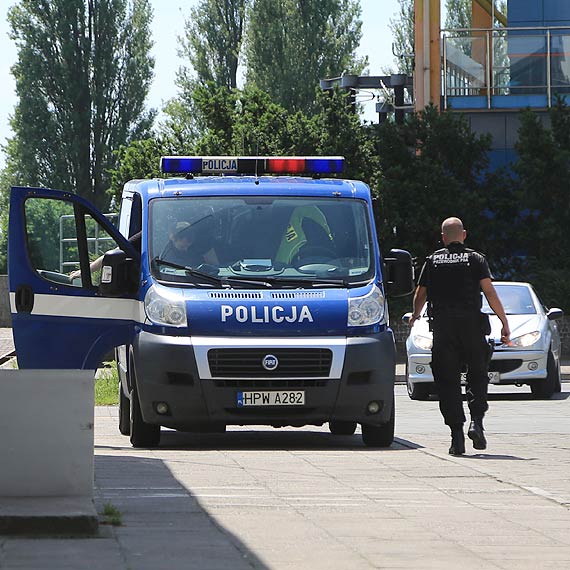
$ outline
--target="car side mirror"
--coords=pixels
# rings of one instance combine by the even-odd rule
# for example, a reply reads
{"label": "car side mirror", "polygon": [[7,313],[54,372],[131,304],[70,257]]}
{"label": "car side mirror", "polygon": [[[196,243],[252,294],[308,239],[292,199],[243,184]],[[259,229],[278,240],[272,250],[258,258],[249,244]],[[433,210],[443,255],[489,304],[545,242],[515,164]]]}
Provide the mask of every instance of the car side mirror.
{"label": "car side mirror", "polygon": [[130,257],[123,251],[119,249],[115,249],[105,254],[103,258],[99,288],[99,292],[102,296],[111,297],[116,297],[136,293],[138,286],[140,267],[139,261]]}
{"label": "car side mirror", "polygon": [[558,308],[551,308],[546,314],[547,319],[552,320],[557,320],[563,317],[564,315],[564,311]]}
{"label": "car side mirror", "polygon": [[413,269],[411,256],[409,252],[399,249],[392,249],[384,259],[385,269],[385,282],[387,295],[391,297],[402,297],[411,294],[414,290]]}

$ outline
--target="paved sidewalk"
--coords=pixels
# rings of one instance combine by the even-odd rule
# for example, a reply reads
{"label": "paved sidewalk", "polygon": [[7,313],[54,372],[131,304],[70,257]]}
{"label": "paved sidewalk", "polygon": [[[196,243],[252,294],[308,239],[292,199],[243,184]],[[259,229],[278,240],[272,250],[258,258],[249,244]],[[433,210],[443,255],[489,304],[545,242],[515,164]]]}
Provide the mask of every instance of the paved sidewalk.
{"label": "paved sidewalk", "polygon": [[476,454],[469,444],[465,457],[448,456],[449,437],[441,422],[437,401],[419,402],[409,400],[402,385],[397,390],[397,441],[390,450],[365,449],[359,436],[333,437],[325,427],[274,430],[266,427],[232,427],[226,435],[185,434],[166,430],[160,449],[135,451],[117,430],[117,407],[98,407],[95,419],[95,477],[97,511],[110,503],[122,513],[122,526],[101,525],[99,538],[0,538],[0,569],[5,570],[228,570],[256,569],[287,570],[566,570],[570,568],[570,422],[570,394],[566,391],[547,401],[532,400],[530,393],[506,392],[493,397],[486,425],[490,448]]}
{"label": "paved sidewalk", "polygon": [[4,358],[7,355],[11,354],[14,350],[14,345],[12,335],[12,328],[0,328],[0,359]]}

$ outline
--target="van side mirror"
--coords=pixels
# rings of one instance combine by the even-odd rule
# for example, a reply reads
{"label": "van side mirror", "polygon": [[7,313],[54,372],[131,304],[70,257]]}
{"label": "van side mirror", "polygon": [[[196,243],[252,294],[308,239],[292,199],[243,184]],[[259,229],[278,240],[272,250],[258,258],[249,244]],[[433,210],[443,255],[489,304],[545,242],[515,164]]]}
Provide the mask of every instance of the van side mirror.
{"label": "van side mirror", "polygon": [[413,268],[411,255],[408,251],[397,249],[392,249],[384,259],[385,271],[385,283],[387,295],[391,297],[402,297],[413,293],[414,289]]}
{"label": "van side mirror", "polygon": [[102,296],[111,297],[115,297],[135,293],[138,288],[140,265],[139,261],[130,257],[123,251],[119,249],[115,249],[105,254],[103,258],[99,288],[99,292]]}

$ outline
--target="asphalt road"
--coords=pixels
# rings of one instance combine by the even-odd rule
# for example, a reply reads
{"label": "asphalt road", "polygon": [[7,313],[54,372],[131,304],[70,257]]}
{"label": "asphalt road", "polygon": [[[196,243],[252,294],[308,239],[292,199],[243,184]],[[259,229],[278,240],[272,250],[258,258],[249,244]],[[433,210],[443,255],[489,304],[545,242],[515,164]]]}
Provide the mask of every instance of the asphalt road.
{"label": "asphalt road", "polygon": [[359,435],[335,437],[324,427],[293,429],[234,427],[224,435],[197,435],[167,431],[158,450],[134,450],[117,430],[117,409],[109,406],[95,409],[95,492],[98,511],[109,503],[121,512],[122,526],[102,526],[99,538],[67,539],[0,538],[0,568],[5,569],[234,569],[425,569],[562,570],[570,567],[570,385],[563,384],[564,392],[548,402],[530,399],[529,389],[492,388],[491,410],[486,420],[489,448],[477,454],[469,446],[464,457],[448,456],[449,437],[440,420],[437,401],[417,402],[409,400],[402,385],[397,387],[397,441],[388,451],[364,448]]}

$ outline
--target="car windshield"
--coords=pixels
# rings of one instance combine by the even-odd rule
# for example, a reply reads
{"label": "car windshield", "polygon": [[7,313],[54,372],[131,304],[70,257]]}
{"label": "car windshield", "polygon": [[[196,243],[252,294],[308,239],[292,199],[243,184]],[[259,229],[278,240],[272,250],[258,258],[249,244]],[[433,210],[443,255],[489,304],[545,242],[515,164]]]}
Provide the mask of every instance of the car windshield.
{"label": "car windshield", "polygon": [[[335,198],[243,197],[186,197],[154,199],[151,203],[149,217],[149,250],[153,275],[162,282],[186,283],[193,285],[215,286],[216,279],[221,286],[274,287],[324,286],[354,285],[371,279],[374,274],[373,247],[366,203],[360,200]],[[205,279],[200,273],[208,275],[215,279]]]}
{"label": "car windshield", "polygon": [[[524,286],[495,284],[495,289],[507,315],[528,314],[536,314],[536,308],[531,294],[528,288]],[[482,312],[490,314],[494,313],[483,294],[483,301]]]}

